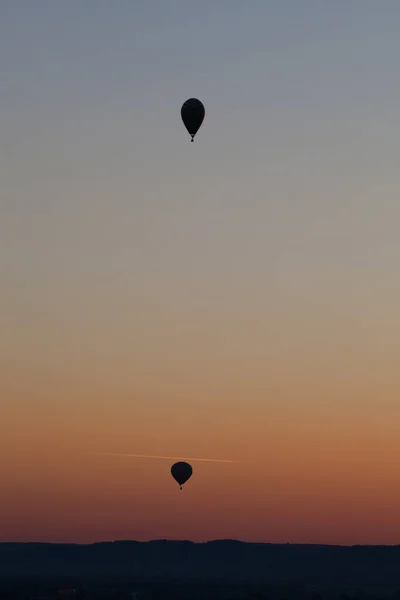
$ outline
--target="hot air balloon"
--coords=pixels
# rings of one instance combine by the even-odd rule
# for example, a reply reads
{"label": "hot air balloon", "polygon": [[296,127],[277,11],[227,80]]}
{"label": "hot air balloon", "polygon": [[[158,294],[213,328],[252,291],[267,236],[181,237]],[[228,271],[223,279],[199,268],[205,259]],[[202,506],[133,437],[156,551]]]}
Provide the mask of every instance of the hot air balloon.
{"label": "hot air balloon", "polygon": [[192,142],[204,119],[205,114],[205,110],[204,106],[201,101],[195,98],[190,98],[183,103],[181,110],[181,115],[183,122],[191,137]]}
{"label": "hot air balloon", "polygon": [[184,483],[186,483],[191,476],[193,471],[191,465],[186,462],[178,462],[173,464],[171,468],[171,473],[173,477],[177,482],[180,486],[181,491]]}

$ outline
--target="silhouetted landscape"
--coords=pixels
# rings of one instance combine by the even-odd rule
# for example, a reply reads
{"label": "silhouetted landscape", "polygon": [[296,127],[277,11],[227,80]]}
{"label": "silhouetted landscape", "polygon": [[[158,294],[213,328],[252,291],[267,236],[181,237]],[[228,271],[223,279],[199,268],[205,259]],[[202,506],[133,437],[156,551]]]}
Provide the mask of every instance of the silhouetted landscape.
{"label": "silhouetted landscape", "polygon": [[1,598],[46,598],[71,596],[85,598],[177,598],[270,598],[287,599],[294,598],[343,597],[347,594],[354,598],[400,598],[400,546],[342,546],[250,543],[228,540],[200,543],[161,540],[148,542],[125,541],[96,543],[88,545],[37,543],[0,543],[0,558]]}

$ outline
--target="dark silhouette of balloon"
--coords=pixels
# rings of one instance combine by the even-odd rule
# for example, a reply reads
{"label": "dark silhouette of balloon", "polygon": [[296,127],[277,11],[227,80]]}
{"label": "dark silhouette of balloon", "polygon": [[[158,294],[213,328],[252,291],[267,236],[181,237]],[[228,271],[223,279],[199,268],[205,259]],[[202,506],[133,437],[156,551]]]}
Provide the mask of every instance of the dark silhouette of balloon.
{"label": "dark silhouette of balloon", "polygon": [[173,464],[171,468],[171,473],[173,477],[177,482],[180,486],[181,491],[182,489],[182,485],[188,481],[191,476],[193,471],[191,465],[186,462],[178,462]]}
{"label": "dark silhouette of balloon", "polygon": [[181,112],[181,116],[184,124],[186,128],[191,136],[192,143],[196,134],[203,122],[205,114],[205,110],[204,106],[201,101],[195,98],[190,98],[182,104]]}

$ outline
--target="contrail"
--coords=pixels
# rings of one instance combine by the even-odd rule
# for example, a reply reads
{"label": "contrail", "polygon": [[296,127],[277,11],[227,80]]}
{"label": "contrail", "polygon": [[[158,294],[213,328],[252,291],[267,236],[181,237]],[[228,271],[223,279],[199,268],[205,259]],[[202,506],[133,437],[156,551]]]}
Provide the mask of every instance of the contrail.
{"label": "contrail", "polygon": [[182,457],[162,456],[146,455],[128,454],[106,453],[101,453],[98,455],[104,456],[127,457],[141,458],[150,459],[178,460],[200,461],[203,462],[228,463],[239,463],[242,461],[227,460],[221,459],[199,458],[191,458],[187,457],[184,460]]}

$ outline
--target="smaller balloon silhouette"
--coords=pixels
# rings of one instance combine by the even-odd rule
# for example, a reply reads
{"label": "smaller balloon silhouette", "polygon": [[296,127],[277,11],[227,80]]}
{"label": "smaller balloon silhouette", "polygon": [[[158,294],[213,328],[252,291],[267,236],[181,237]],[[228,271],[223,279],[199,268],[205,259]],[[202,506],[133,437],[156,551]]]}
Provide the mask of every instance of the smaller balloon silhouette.
{"label": "smaller balloon silhouette", "polygon": [[186,462],[178,462],[172,465],[171,470],[172,477],[176,480],[179,485],[182,491],[182,485],[186,483],[191,476],[193,472],[193,470],[190,464]]}

